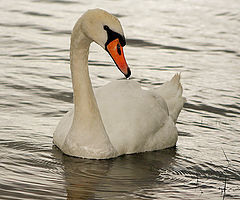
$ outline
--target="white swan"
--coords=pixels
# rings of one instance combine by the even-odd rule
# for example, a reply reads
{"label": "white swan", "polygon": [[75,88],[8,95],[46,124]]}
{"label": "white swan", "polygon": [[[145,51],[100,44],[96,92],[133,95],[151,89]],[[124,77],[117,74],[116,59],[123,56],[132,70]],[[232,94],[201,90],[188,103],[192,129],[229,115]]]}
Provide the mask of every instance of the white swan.
{"label": "white swan", "polygon": [[94,159],[103,159],[110,158],[125,154],[157,150],[175,146],[177,141],[178,135],[175,123],[186,99],[182,97],[182,87],[180,81],[180,75],[176,74],[171,81],[165,83],[155,90],[142,90],[138,82],[130,80],[122,80],[112,82],[96,90],[94,94],[89,76],[88,67],[88,61],[89,47],[91,42],[95,42],[108,51],[111,56],[118,67],[126,77],[130,77],[130,71],[124,57],[122,48],[125,44],[122,27],[118,19],[105,11],[100,9],[94,9],[86,12],[77,22],[74,27],[71,38],[70,55],[70,61],[74,98],[74,109],[65,114],[58,125],[53,135],[53,142],[57,146],[66,154],[73,156]]}

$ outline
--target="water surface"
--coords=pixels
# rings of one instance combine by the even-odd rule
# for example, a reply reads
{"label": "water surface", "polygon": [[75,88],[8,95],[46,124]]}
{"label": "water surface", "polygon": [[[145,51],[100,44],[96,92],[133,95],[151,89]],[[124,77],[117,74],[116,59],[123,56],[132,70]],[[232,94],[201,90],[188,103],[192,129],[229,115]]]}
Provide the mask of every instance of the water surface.
{"label": "water surface", "polygon": [[[92,1],[88,3],[84,1],[65,0],[25,0],[19,1],[9,0],[0,2],[0,154],[0,199],[197,199],[240,199],[240,125],[239,115],[240,111],[240,36],[240,3],[235,0],[192,1],[154,0],[141,2],[137,1]],[[184,91],[187,102],[178,120],[179,139],[176,148],[159,151],[123,156],[115,159],[99,161],[75,158],[64,155],[52,144],[52,133],[61,117],[72,107],[72,92],[69,65],[69,43],[71,30],[75,22],[85,10],[97,7],[104,8],[118,17],[123,25],[127,41],[125,54],[132,71],[132,78],[140,82],[144,88],[153,88],[168,80],[177,72],[181,72]],[[89,66],[93,85],[98,88],[112,80],[123,78],[105,51],[93,43],[91,47]]]}

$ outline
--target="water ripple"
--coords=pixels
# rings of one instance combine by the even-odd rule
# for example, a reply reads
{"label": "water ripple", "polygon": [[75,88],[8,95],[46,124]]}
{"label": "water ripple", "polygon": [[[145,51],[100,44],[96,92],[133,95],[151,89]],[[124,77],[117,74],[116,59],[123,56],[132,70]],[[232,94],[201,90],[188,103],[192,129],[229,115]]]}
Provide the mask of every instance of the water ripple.
{"label": "water ripple", "polygon": [[143,40],[139,39],[127,39],[127,43],[129,46],[138,47],[159,47],[160,49],[164,49],[178,51],[185,51],[194,52],[198,52],[199,50],[192,49],[188,48],[186,48],[175,46],[169,46],[165,45],[157,44]]}
{"label": "water ripple", "polygon": [[78,1],[74,1],[70,0],[69,1],[63,0],[49,0],[51,1],[47,0],[33,0],[33,2],[38,2],[50,4],[64,4],[62,5],[67,4],[78,4],[79,2]]}
{"label": "water ripple", "polygon": [[[201,104],[197,105],[189,103],[185,103],[184,105],[184,109],[185,108],[192,110],[203,111],[212,113],[221,115],[223,116],[232,117],[236,115],[239,115],[240,113],[240,112],[234,111],[234,110],[219,108],[208,105]],[[233,114],[235,115],[232,115]]]}

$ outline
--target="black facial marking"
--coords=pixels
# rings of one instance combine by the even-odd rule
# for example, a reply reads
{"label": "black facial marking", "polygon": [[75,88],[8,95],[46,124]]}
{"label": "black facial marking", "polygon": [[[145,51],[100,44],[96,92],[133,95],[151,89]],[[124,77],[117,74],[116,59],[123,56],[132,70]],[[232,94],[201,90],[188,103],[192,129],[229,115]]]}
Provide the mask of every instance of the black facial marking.
{"label": "black facial marking", "polygon": [[122,47],[126,45],[126,41],[124,37],[125,36],[123,36],[118,33],[113,31],[106,25],[103,26],[104,30],[106,30],[108,37],[108,39],[105,45],[105,49],[107,50],[107,45],[114,40],[118,38],[120,43]]}
{"label": "black facial marking", "polygon": [[108,30],[110,28],[106,25],[104,25],[104,30]]}

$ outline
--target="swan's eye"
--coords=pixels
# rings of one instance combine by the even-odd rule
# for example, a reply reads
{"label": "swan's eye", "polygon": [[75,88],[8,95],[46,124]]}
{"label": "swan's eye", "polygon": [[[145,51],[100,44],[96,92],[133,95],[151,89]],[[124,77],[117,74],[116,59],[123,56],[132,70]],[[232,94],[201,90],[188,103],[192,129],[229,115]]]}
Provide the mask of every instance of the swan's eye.
{"label": "swan's eye", "polygon": [[121,49],[119,43],[117,45],[117,51],[120,56],[121,54]]}
{"label": "swan's eye", "polygon": [[104,30],[109,30],[109,27],[106,25],[104,25]]}

